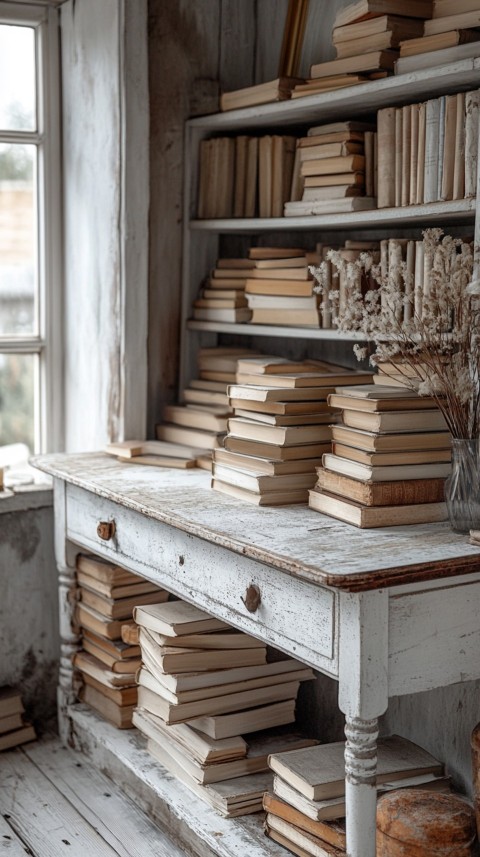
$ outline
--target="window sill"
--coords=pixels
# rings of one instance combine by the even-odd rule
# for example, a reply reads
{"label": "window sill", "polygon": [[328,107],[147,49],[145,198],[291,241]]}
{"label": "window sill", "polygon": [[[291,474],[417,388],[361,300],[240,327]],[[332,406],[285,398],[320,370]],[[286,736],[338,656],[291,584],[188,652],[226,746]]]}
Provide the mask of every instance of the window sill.
{"label": "window sill", "polygon": [[21,512],[40,508],[53,506],[53,489],[45,483],[40,484],[31,484],[22,486],[18,486],[14,489],[7,488],[4,492],[0,492],[0,515],[4,513]]}

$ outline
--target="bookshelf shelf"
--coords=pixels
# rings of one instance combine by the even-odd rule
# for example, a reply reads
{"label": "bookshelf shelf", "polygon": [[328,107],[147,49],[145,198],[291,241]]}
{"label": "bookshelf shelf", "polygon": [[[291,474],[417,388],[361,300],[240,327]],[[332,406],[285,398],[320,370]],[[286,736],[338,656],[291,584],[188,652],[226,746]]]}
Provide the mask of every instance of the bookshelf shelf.
{"label": "bookshelf shelf", "polygon": [[189,120],[188,127],[205,132],[220,133],[248,128],[266,128],[329,121],[372,113],[385,106],[404,103],[480,86],[480,56],[429,69],[413,72],[321,94],[204,116]]}
{"label": "bookshelf shelf", "polygon": [[476,199],[464,199],[452,201],[437,202],[400,208],[377,209],[350,213],[294,217],[270,218],[239,218],[204,220],[191,220],[190,230],[227,234],[244,233],[251,234],[276,231],[301,231],[325,229],[330,230],[395,228],[399,229],[422,225],[457,224],[473,224],[475,217]]}
{"label": "bookshelf shelf", "polygon": [[292,327],[268,325],[239,324],[190,320],[186,323],[188,329],[194,331],[206,331],[214,333],[226,333],[250,336],[258,336],[283,337],[297,339],[328,340],[349,342],[366,339],[360,334],[339,332],[334,329],[323,329],[303,327]]}

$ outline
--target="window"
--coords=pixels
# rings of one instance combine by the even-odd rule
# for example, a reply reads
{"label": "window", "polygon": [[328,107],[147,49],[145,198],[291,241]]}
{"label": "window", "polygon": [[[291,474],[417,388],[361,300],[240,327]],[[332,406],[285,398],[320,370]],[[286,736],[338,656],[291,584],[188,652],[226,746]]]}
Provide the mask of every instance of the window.
{"label": "window", "polygon": [[60,190],[58,39],[57,13],[53,8],[0,1],[0,466],[15,461],[18,455],[61,448],[61,393]]}

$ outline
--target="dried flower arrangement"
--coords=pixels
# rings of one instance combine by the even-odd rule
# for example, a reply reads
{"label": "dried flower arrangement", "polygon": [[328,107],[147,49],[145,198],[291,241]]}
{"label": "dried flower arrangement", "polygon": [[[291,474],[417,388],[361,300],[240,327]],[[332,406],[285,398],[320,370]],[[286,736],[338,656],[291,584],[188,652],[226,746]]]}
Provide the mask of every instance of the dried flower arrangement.
{"label": "dried flower arrangement", "polygon": [[[336,325],[340,331],[359,331],[376,347],[370,359],[373,365],[382,363],[382,371],[388,375],[390,370],[408,387],[422,395],[432,396],[443,414],[453,437],[465,439],[479,438],[480,424],[480,280],[472,281],[474,257],[472,244],[445,234],[438,227],[424,231],[423,249],[426,275],[422,288],[415,285],[410,266],[403,260],[401,252],[390,263],[387,275],[371,253],[362,253],[355,262],[345,261],[337,251],[330,250],[325,261],[311,270],[317,282],[316,290],[329,302]],[[344,293],[340,302],[340,289],[327,291],[329,264],[332,271],[332,281],[341,279]],[[357,344],[354,349],[358,359],[365,359],[369,348]]]}

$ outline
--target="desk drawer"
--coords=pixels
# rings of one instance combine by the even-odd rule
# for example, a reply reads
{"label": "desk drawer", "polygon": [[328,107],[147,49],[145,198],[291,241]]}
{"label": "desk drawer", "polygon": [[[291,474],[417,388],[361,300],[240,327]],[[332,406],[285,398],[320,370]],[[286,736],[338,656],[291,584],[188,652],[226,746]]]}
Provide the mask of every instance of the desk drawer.
{"label": "desk drawer", "polygon": [[[173,593],[188,600],[250,634],[333,676],[338,676],[337,649],[335,631],[337,624],[337,596],[332,590],[304,582],[208,540],[191,535],[174,526],[167,525],[69,484],[66,488],[66,524],[67,538],[81,547],[154,581]],[[246,594],[252,586],[259,590],[261,601],[255,612],[249,612],[245,603],[252,606]],[[108,527],[99,532],[109,539],[101,538],[97,531],[100,522],[114,523],[114,534],[108,534]]]}

